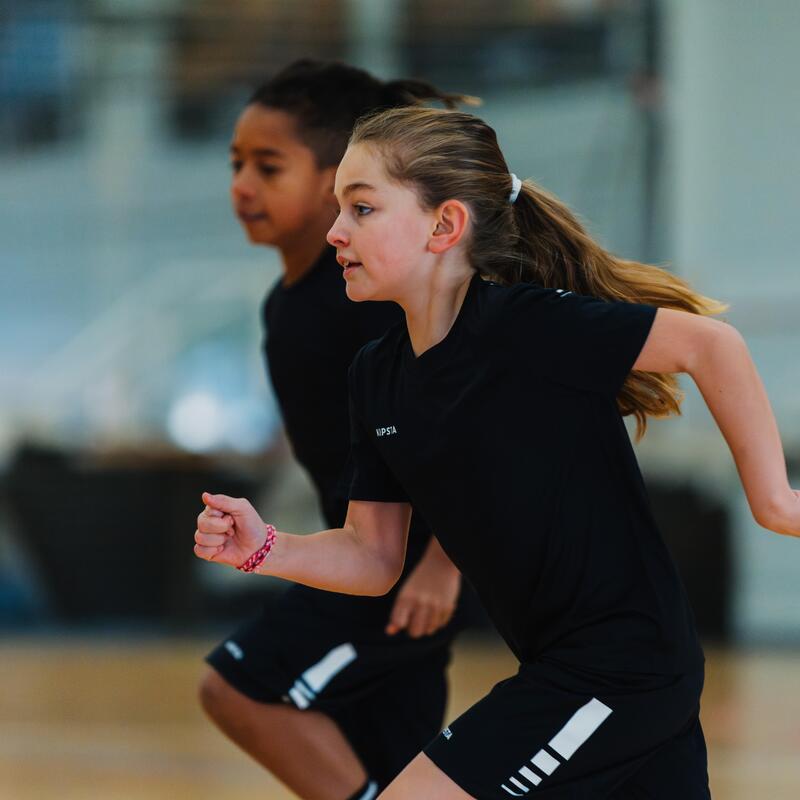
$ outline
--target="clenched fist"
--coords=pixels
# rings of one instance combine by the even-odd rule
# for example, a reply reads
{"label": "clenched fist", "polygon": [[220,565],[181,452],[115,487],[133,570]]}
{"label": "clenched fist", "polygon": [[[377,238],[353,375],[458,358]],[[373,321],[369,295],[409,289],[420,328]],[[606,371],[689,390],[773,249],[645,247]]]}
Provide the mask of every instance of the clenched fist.
{"label": "clenched fist", "polygon": [[214,495],[203,493],[202,498],[206,508],[198,515],[194,551],[195,555],[205,560],[218,562],[236,567],[241,565],[257,550],[264,544],[266,537],[266,529],[265,524],[249,501],[243,498],[233,498],[223,495]]}

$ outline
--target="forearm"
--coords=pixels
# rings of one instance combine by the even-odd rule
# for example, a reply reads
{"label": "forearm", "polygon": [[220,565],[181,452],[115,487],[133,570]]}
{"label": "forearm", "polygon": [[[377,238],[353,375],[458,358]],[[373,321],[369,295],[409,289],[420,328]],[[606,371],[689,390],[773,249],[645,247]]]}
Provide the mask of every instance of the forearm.
{"label": "forearm", "polygon": [[742,337],[732,328],[721,326],[718,332],[696,358],[689,371],[699,388],[733,455],[752,513],[760,525],[778,530],[782,509],[789,502],[792,493],[788,480],[783,450],[776,421],[764,387]]}
{"label": "forearm", "polygon": [[346,594],[375,596],[386,594],[396,582],[402,568],[402,558],[388,557],[386,553],[365,543],[358,535],[354,527],[338,528],[307,535],[301,535],[279,532],[274,546],[269,556],[257,570],[259,574],[272,575],[319,589]]}

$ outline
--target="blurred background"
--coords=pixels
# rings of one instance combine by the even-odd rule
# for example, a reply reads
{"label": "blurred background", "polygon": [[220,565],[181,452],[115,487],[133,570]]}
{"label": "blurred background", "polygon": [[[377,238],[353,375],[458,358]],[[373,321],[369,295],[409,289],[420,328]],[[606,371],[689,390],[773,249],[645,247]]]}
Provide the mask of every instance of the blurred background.
{"label": "blurred background", "polygon": [[[318,517],[309,483],[291,460],[261,360],[259,306],[280,267],[271,250],[249,247],[228,205],[228,144],[232,125],[253,87],[292,59],[305,56],[345,59],[384,77],[413,76],[484,98],[480,114],[494,125],[511,168],[556,193],[579,213],[595,236],[619,255],[668,266],[707,294],[730,303],[727,319],[745,335],[774,405],[795,487],[800,487],[800,281],[795,220],[800,182],[799,4],[784,0],[227,0],[0,0],[0,671],[0,798],[101,797],[289,797],[202,720],[192,695],[205,649],[276,586],[194,560],[190,543],[202,488],[248,496],[285,530],[314,531]],[[637,450],[660,522],[689,591],[709,653],[705,717],[715,798],[800,797],[800,697],[796,678],[800,644],[800,543],[759,530],[750,516],[729,452],[694,385],[685,381],[684,417],[654,424]],[[476,608],[471,629],[453,663],[454,714],[514,667]]]}

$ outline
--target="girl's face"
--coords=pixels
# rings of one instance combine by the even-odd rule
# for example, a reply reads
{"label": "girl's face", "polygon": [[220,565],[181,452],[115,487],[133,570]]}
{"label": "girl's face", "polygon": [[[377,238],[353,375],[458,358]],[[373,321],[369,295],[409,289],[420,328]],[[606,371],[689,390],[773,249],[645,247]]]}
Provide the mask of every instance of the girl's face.
{"label": "girl's face", "polygon": [[335,203],[332,190],[335,167],[319,169],[314,153],[297,137],[295,119],[286,112],[253,104],[243,110],[236,124],[230,149],[232,173],[230,192],[233,208],[251,242],[285,248],[289,248],[312,231],[328,225],[335,215]]}
{"label": "girl's face", "polygon": [[422,272],[433,265],[433,257],[428,248],[430,237],[436,227],[435,217],[420,206],[417,196],[411,189],[391,181],[385,173],[381,157],[376,150],[364,144],[356,144],[348,148],[336,174],[335,193],[340,205],[340,212],[327,236],[328,242],[336,248],[338,261],[344,268],[347,295],[352,300],[399,300],[409,294]]}

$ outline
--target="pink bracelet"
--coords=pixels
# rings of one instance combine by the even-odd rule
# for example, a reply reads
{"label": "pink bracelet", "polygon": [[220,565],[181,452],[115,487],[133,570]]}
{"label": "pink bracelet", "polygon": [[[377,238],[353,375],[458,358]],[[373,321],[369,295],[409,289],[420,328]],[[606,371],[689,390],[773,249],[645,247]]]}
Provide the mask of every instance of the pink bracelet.
{"label": "pink bracelet", "polygon": [[245,573],[252,573],[260,566],[270,553],[276,540],[276,528],[270,524],[266,524],[266,539],[263,545],[250,556],[244,563],[237,567],[238,570]]}

